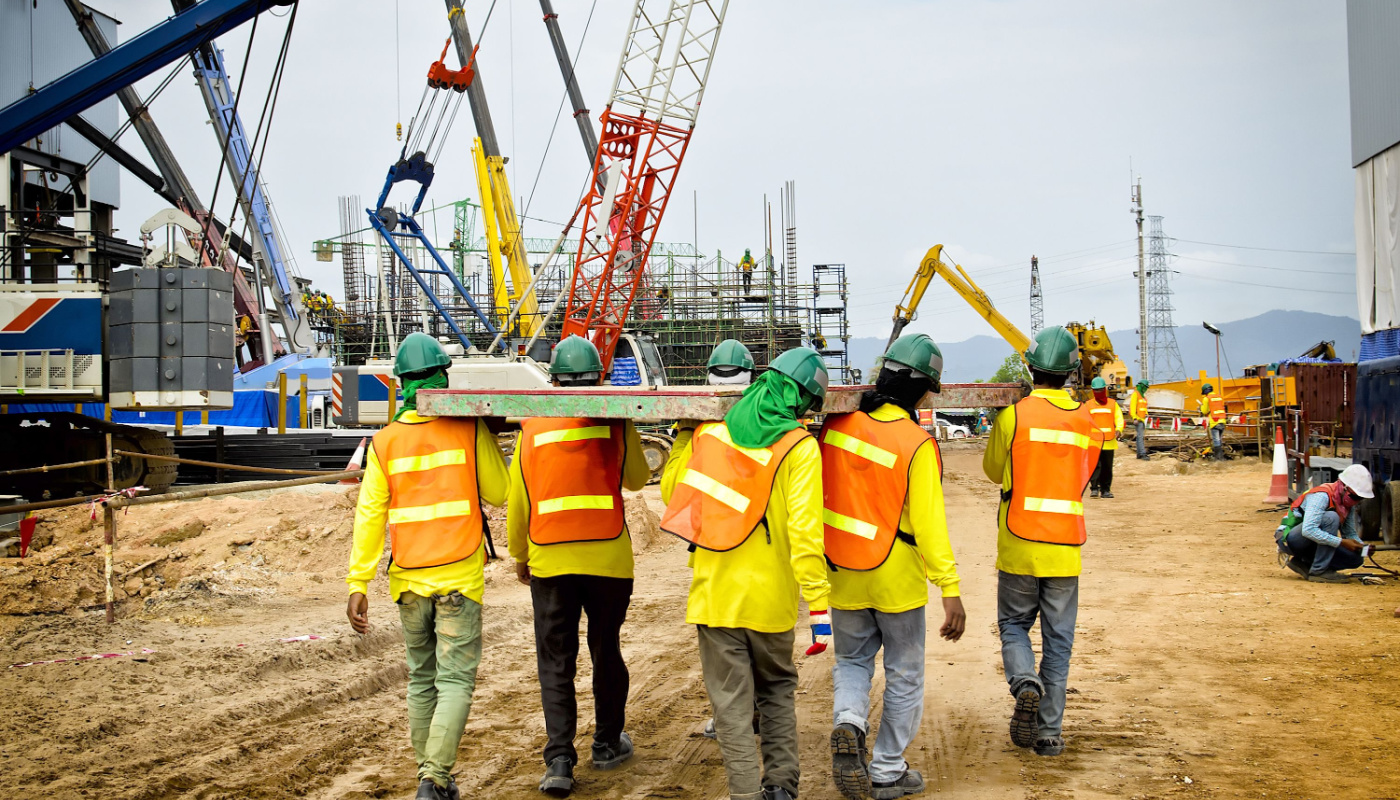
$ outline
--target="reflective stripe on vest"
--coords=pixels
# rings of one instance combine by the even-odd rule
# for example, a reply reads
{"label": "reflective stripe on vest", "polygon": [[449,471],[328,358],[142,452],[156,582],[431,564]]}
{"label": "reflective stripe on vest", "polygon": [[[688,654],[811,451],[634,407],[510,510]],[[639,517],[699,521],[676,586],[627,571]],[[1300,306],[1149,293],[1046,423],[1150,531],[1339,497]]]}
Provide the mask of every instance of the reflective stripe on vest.
{"label": "reflective stripe on vest", "polygon": [[374,436],[373,452],[384,470],[389,490],[388,526],[393,564],[401,568],[410,569],[438,566],[470,558],[481,548],[483,522],[476,479],[476,420],[438,417],[419,423],[393,422]]}
{"label": "reflective stripe on vest", "polygon": [[1208,399],[1208,416],[1212,427],[1216,425],[1227,421],[1227,416],[1224,398],[1218,395],[1210,395]]}
{"label": "reflective stripe on vest", "polygon": [[[887,560],[900,533],[899,526],[909,491],[909,473],[915,453],[933,437],[909,417],[882,422],[863,412],[828,416],[819,438],[822,453],[824,504],[823,515],[825,552],[829,561],[838,569],[873,570]],[[935,458],[939,458],[936,441],[933,445]]]}
{"label": "reflective stripe on vest", "polygon": [[1015,429],[1010,453],[1011,485],[1010,495],[1002,505],[1008,530],[1017,537],[1031,541],[1065,545],[1082,545],[1087,537],[1083,516],[1082,498],[1097,460],[1105,434],[1096,424],[1088,408],[1081,404],[1065,410],[1045,398],[1033,395],[1018,402],[1015,407]]}
{"label": "reflective stripe on vest", "polygon": [[808,434],[803,427],[790,431],[771,446],[764,448],[745,448],[735,445],[723,422],[702,424],[692,437],[690,459],[679,479],[661,522],[662,529],[698,547],[717,552],[732,550],[744,543],[763,521],[777,472],[786,456]]}
{"label": "reflective stripe on vest", "polygon": [[544,545],[617,539],[626,530],[621,487],[625,423],[583,418],[531,418],[522,422],[519,456],[522,478],[530,501],[529,538],[535,545]]}

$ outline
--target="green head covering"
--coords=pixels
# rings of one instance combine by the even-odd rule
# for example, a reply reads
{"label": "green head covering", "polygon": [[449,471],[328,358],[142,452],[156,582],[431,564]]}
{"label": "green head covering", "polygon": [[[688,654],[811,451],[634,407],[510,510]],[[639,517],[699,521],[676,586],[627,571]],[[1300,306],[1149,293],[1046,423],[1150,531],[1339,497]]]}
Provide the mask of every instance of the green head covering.
{"label": "green head covering", "polygon": [[801,426],[798,418],[809,410],[816,399],[800,387],[795,380],[775,370],[765,370],[746,390],[742,398],[726,415],[724,420],[734,444],[747,448],[769,447],[788,432]]}
{"label": "green head covering", "polygon": [[420,373],[412,373],[405,376],[402,392],[404,399],[402,406],[395,415],[395,421],[405,412],[409,410],[416,410],[416,394],[421,389],[443,389],[448,387],[448,381],[446,371],[440,368],[431,373],[426,377],[416,378]]}

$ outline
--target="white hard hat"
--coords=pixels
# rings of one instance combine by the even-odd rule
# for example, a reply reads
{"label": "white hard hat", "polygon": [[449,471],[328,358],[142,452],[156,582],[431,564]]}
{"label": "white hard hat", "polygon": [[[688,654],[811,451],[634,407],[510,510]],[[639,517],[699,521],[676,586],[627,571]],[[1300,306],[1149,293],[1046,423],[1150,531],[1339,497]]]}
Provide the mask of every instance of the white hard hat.
{"label": "white hard hat", "polygon": [[1356,494],[1362,498],[1368,499],[1374,497],[1371,475],[1366,467],[1360,464],[1352,464],[1344,469],[1340,474],[1339,479]]}

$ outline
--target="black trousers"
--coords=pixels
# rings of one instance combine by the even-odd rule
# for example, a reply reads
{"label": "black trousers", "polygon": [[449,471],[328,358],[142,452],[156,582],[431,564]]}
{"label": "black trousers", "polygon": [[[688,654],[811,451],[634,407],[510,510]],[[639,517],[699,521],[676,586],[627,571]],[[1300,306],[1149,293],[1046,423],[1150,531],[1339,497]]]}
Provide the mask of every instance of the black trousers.
{"label": "black trousers", "polygon": [[1090,485],[1091,490],[1097,490],[1101,492],[1110,492],[1113,479],[1113,463],[1116,450],[1101,450],[1096,468],[1091,478]]}
{"label": "black trousers", "polygon": [[593,670],[592,681],[596,721],[594,742],[614,745],[619,740],[625,725],[625,708],[629,687],[629,675],[620,650],[620,629],[626,617],[634,580],[585,575],[565,575],[546,578],[532,577],[530,584],[533,603],[538,672],[548,740],[543,754],[546,764],[562,755],[577,764],[578,758],[573,742],[577,731],[577,707],[574,683],[579,652],[579,627],[582,612],[588,616],[588,644]]}

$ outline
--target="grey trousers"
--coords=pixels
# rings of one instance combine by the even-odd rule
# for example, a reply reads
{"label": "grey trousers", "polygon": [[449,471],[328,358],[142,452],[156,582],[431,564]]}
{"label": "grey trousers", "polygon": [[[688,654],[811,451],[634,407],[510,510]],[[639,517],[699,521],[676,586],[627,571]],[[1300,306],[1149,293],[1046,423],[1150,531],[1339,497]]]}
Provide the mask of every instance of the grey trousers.
{"label": "grey trousers", "polygon": [[[765,786],[780,787],[797,796],[799,772],[795,695],[799,675],[793,660],[794,631],[763,633],[741,628],[720,628],[701,625],[697,627],[702,672],[714,714],[716,734],[728,778],[731,797],[757,797]],[[761,755],[753,737],[752,720],[757,708],[761,741]]]}

